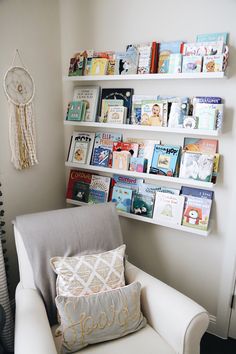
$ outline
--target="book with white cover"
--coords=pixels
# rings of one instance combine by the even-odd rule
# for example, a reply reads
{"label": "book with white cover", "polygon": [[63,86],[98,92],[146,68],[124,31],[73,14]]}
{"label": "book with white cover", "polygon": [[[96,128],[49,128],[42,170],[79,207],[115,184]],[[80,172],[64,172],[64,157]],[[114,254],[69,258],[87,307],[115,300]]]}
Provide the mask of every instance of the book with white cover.
{"label": "book with white cover", "polygon": [[86,109],[84,121],[96,121],[97,111],[98,107],[98,103],[100,92],[100,87],[98,86],[82,86],[78,87],[75,87],[74,90],[73,101],[81,101],[85,102],[86,106]]}
{"label": "book with white cover", "polygon": [[184,205],[185,197],[182,195],[177,195],[166,193],[160,192],[156,192],[156,196],[153,217],[153,219],[161,223],[169,223],[177,225],[181,225]]}

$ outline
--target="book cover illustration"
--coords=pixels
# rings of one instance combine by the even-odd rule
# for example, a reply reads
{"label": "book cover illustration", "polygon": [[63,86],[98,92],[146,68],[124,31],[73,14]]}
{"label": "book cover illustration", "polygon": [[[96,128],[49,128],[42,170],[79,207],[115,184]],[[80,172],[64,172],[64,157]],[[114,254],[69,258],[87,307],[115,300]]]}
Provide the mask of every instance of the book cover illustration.
{"label": "book cover illustration", "polygon": [[130,119],[132,108],[132,97],[134,90],[135,89],[129,88],[106,88],[102,89],[101,97],[102,101],[104,99],[114,99],[119,100],[117,99],[123,100],[123,104],[126,108],[127,106],[127,119],[126,123],[128,124],[130,123]]}
{"label": "book cover illustration", "polygon": [[109,165],[109,160],[111,151],[109,148],[99,147],[101,146],[94,148],[93,154],[92,165],[106,167],[110,166]]}
{"label": "book cover illustration", "polygon": [[138,157],[131,157],[130,162],[129,170],[132,171],[144,173],[147,171],[147,166],[148,160],[146,158]]}
{"label": "book cover illustration", "polygon": [[114,106],[116,107],[123,106],[124,102],[123,100],[119,99],[102,99],[101,112],[101,116],[99,120],[102,123],[107,123],[108,121],[108,116],[109,108],[113,107]]}
{"label": "book cover illustration", "polygon": [[111,183],[112,188],[115,186],[133,190],[134,191],[138,192],[140,187],[143,183],[143,179],[139,178],[125,176],[119,175],[113,175],[113,177]]}
{"label": "book cover illustration", "polygon": [[113,107],[109,107],[108,110],[107,122],[109,123],[116,124],[122,124],[126,122],[127,110],[127,108],[123,106],[111,106]]}
{"label": "book cover illustration", "polygon": [[[69,162],[73,162],[74,158],[77,162],[79,161],[83,161],[84,157],[83,156],[79,157],[80,152],[78,150],[77,159],[75,155],[74,157],[76,146],[77,148],[81,142],[82,146],[81,144],[82,152],[83,150],[86,155],[86,159],[84,163],[86,164],[90,164],[93,148],[94,141],[95,137],[95,133],[91,132],[73,132],[73,135],[71,136],[71,140],[68,155],[67,161]],[[87,153],[86,153],[85,148],[87,143]]]}
{"label": "book cover illustration", "polygon": [[202,70],[202,56],[183,56],[182,71],[184,73],[188,73],[201,72]]}
{"label": "book cover illustration", "polygon": [[212,42],[223,41],[225,45],[226,43],[227,45],[228,37],[228,33],[226,32],[222,32],[220,33],[216,33],[202,34],[198,34],[196,37],[196,42]]}
{"label": "book cover illustration", "polygon": [[220,55],[215,55],[205,56],[203,60],[203,72],[222,72],[223,70],[223,65],[224,55],[222,54]]}
{"label": "book cover illustration", "polygon": [[217,152],[218,146],[218,140],[214,139],[207,139],[191,138],[185,137],[184,140],[183,147],[183,151],[189,151],[193,152],[204,153],[213,155]]}
{"label": "book cover illustration", "polygon": [[134,193],[133,195],[131,209],[131,213],[142,216],[152,218],[153,214],[153,212],[155,197],[154,195],[143,195],[139,193]]}
{"label": "book cover illustration", "polygon": [[141,108],[141,125],[160,126],[166,126],[167,122],[165,118],[165,114],[164,110],[168,109],[166,108],[167,104],[164,105],[164,103],[159,101],[147,102],[143,101]]}
{"label": "book cover illustration", "polygon": [[133,95],[132,100],[132,111],[131,120],[131,124],[134,124],[141,125],[141,115],[142,117],[141,110],[143,101],[156,101],[157,99],[157,95]]}
{"label": "book cover illustration", "polygon": [[88,151],[88,146],[89,146],[88,142],[84,141],[85,142],[79,141],[75,141],[73,148],[72,158],[72,162],[75,163],[82,164],[86,164]]}
{"label": "book cover illustration", "polygon": [[113,143],[113,152],[116,151],[129,151],[132,157],[137,157],[138,155],[139,146],[138,143],[126,142],[120,142],[118,141]]}
{"label": "book cover illustration", "polygon": [[121,211],[125,212],[130,213],[131,207],[132,195],[133,191],[131,189],[123,188],[118,186],[114,186],[112,193],[112,202],[115,202],[116,204],[116,208]]}
{"label": "book cover illustration", "polygon": [[180,146],[166,145],[155,145],[150,169],[150,173],[154,174],[158,174],[168,176],[176,176],[179,159],[179,156],[181,148]]}
{"label": "book cover illustration", "polygon": [[137,74],[138,63],[139,59],[139,53],[137,49],[133,46],[129,46],[126,52],[118,52],[116,53],[115,66],[115,73],[116,75],[120,75]]}
{"label": "book cover illustration", "polygon": [[107,200],[107,196],[105,192],[101,190],[94,189],[90,187],[89,192],[89,194],[88,203],[93,204],[105,203]]}
{"label": "book cover illustration", "polygon": [[86,109],[86,105],[85,102],[81,101],[71,101],[69,104],[68,111],[67,115],[66,120],[73,121],[82,121],[84,118],[85,113]]}
{"label": "book cover illustration", "polygon": [[184,55],[193,56],[200,55],[198,56],[215,55],[222,54],[224,50],[224,42],[222,41],[217,41],[213,42],[201,42],[185,43],[183,46],[183,53]]}
{"label": "book cover illustration", "polygon": [[91,73],[92,60],[94,55],[94,50],[90,49],[91,50],[86,50],[86,54],[87,54],[86,58],[85,63],[84,75],[88,76],[88,75],[92,74]]}
{"label": "book cover illustration", "polygon": [[138,70],[137,73],[140,74],[146,74],[150,73],[151,62],[152,48],[152,43],[144,43],[142,44],[138,44],[137,46],[139,54],[138,66]]}
{"label": "book cover illustration", "polygon": [[93,75],[106,75],[107,71],[108,63],[108,59],[106,58],[93,58],[92,61],[91,65],[91,69],[90,74]]}
{"label": "book cover illustration", "polygon": [[170,102],[170,107],[168,123],[168,127],[173,128],[182,128],[185,116],[188,115],[189,109],[189,98],[187,97],[175,97],[167,101]]}
{"label": "book cover illustration", "polygon": [[200,198],[192,196],[186,196],[185,206],[184,207],[183,220],[182,224],[185,226],[196,228],[202,230],[207,231],[208,227],[211,209],[212,203],[212,199],[208,198]]}
{"label": "book cover illustration", "polygon": [[[122,134],[120,133],[102,132],[96,132],[95,135],[94,146],[94,150],[100,147],[105,149],[109,149],[110,150],[109,161],[109,167],[113,166],[112,165],[112,159],[113,143],[116,142],[123,140],[122,139]],[[94,151],[91,163],[93,166]]]}
{"label": "book cover illustration", "polygon": [[156,196],[153,217],[154,219],[161,223],[168,223],[177,225],[181,225],[185,198],[183,195],[176,195],[165,193],[160,192],[156,192]]}
{"label": "book cover illustration", "polygon": [[183,128],[188,129],[197,129],[198,125],[198,121],[197,117],[188,115],[186,116],[184,116],[183,123]]}
{"label": "book cover illustration", "polygon": [[128,170],[129,168],[130,161],[131,155],[129,151],[113,151],[112,168],[115,169],[124,170]]}
{"label": "book cover illustration", "polygon": [[86,109],[84,119],[84,121],[96,121],[96,117],[97,113],[98,103],[100,92],[100,87],[98,86],[83,86],[79,87],[74,87],[73,101],[82,101],[85,103]]}
{"label": "book cover illustration", "polygon": [[204,103],[196,103],[194,107],[194,116],[197,117],[198,121],[198,129],[207,130],[215,130],[216,128],[216,121],[217,115],[216,106],[212,104]]}
{"label": "book cover illustration", "polygon": [[94,203],[107,202],[108,198],[109,191],[111,179],[112,178],[98,175],[92,175],[91,183],[90,184],[89,203]]}
{"label": "book cover illustration", "polygon": [[91,181],[92,175],[91,173],[75,170],[71,170],[70,173],[67,186],[66,198],[69,199],[76,200],[87,203],[88,201],[89,192],[89,188]]}
{"label": "book cover illustration", "polygon": [[180,53],[176,53],[174,54],[170,54],[169,60],[169,64],[168,73],[176,74],[177,73],[181,73],[182,69],[182,54]]}
{"label": "book cover illustration", "polygon": [[164,42],[160,43],[159,50],[158,72],[159,73],[168,73],[169,67],[169,62],[170,54],[177,54],[182,53],[182,50],[183,42],[179,41],[174,41],[170,42]]}
{"label": "book cover illustration", "polygon": [[167,187],[159,186],[157,184],[143,183],[144,184],[140,184],[139,189],[139,193],[141,194],[148,195],[150,194],[155,195],[156,192],[160,192],[172,194],[178,195],[180,194],[180,190],[175,188],[171,188]]}
{"label": "book cover illustration", "polygon": [[180,167],[180,172],[179,177],[182,178],[187,178],[204,181],[207,182],[211,182],[213,167],[214,155],[205,154],[201,153],[185,152],[182,155]]}
{"label": "book cover illustration", "polygon": [[195,188],[190,187],[182,186],[180,191],[181,195],[197,197],[198,198],[213,199],[214,193],[213,191],[203,189]]}
{"label": "book cover illustration", "polygon": [[69,71],[68,75],[71,76],[80,76],[84,75],[85,63],[87,54],[86,51],[82,51],[77,53],[70,59],[70,62]]}

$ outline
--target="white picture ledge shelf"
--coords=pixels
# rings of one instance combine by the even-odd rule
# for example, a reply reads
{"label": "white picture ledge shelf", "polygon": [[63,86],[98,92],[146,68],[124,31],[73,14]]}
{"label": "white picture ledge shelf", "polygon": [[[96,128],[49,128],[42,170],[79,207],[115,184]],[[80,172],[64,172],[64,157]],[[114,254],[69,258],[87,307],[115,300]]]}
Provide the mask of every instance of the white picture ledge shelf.
{"label": "white picture ledge shelf", "polygon": [[167,74],[144,74],[140,75],[136,74],[130,75],[104,75],[82,76],[66,76],[62,79],[65,81],[115,81],[138,80],[157,80],[180,79],[220,79],[227,78],[225,72],[202,72],[200,73],[189,73]]}
{"label": "white picture ledge shelf", "polygon": [[[117,213],[118,211],[119,216],[143,222],[145,222],[156,225],[170,228],[186,232],[195,234],[206,237],[211,233],[210,228],[206,231],[201,230],[180,225],[176,225],[168,223],[161,223],[151,218],[141,216],[129,213],[123,212],[118,210]],[[66,202],[69,204],[81,206],[84,205],[90,205],[90,204],[70,199],[66,199]]]}
{"label": "white picture ledge shelf", "polygon": [[136,172],[134,171],[122,170],[110,168],[91,165],[74,163],[70,162],[66,162],[65,164],[67,167],[74,168],[81,170],[91,171],[94,172],[101,172],[106,173],[110,175],[114,175],[114,174],[127,176],[131,177],[140,178],[147,180],[160,181],[164,183],[169,183],[194,187],[211,189],[215,186],[214,185],[213,183],[209,182],[200,181],[192,179],[187,179],[176,177],[171,177],[165,176],[146,173]]}
{"label": "white picture ledge shelf", "polygon": [[182,134],[186,136],[207,136],[216,137],[220,135],[220,134],[219,130],[206,130],[194,129],[174,128],[154,126],[137,125],[127,124],[113,124],[109,123],[89,122],[66,121],[64,121],[64,125],[73,126],[92,128],[100,129],[104,129],[125,130],[142,131],[151,132],[155,132],[175,134]]}

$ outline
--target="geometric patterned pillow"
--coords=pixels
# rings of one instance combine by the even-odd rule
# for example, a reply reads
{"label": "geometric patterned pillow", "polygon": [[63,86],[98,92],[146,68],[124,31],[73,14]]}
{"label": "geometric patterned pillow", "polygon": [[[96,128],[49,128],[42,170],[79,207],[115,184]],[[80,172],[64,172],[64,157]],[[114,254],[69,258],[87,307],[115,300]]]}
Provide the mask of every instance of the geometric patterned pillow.
{"label": "geometric patterned pillow", "polygon": [[62,296],[77,296],[88,295],[125,286],[124,269],[124,258],[126,245],[121,245],[121,246],[113,250],[98,254],[86,255],[71,257],[53,257],[50,261],[52,268],[57,275],[56,288],[57,295]]}

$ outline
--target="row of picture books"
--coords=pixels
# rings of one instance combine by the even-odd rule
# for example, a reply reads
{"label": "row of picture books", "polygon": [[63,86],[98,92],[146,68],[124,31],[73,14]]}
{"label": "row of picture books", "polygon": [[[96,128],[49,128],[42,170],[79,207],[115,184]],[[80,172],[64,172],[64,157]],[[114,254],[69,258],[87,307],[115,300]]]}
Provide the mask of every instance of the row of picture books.
{"label": "row of picture books", "polygon": [[137,74],[160,73],[169,73],[173,74],[182,72],[186,73],[207,72],[220,72],[225,71],[228,59],[228,48],[227,44],[228,38],[228,33],[214,33],[197,35],[195,42],[185,42],[181,40],[177,41],[163,42],[154,41],[145,43],[131,44],[127,45],[125,51],[119,52],[111,50],[107,51],[83,50],[78,52],[70,59],[69,76],[98,75],[120,75]]}
{"label": "row of picture books", "polygon": [[160,223],[175,225],[182,225],[207,231],[208,227],[213,197],[213,192],[206,190],[182,186],[180,190],[179,189],[169,188],[147,183],[142,179],[118,175],[114,175],[112,178],[72,169],[70,172],[67,189],[67,199],[78,201],[84,203],[103,203],[109,201],[115,202],[118,210],[123,212],[130,213],[150,218]]}
{"label": "row of picture books", "polygon": [[224,105],[221,97],[204,96],[190,97],[165,96],[157,95],[134,95],[134,88],[104,88],[102,89],[98,86],[80,86],[74,88],[73,99],[69,102],[66,117],[66,121],[84,121],[88,122],[97,121],[102,123],[127,124],[157,126],[173,128],[183,128],[207,130],[217,130],[221,129],[223,120],[223,111]]}
{"label": "row of picture books", "polygon": [[69,147],[67,161],[77,165],[91,165],[121,170],[155,174],[172,177],[177,177],[215,183],[219,168],[219,163],[220,155],[218,152],[218,140],[212,139],[184,138],[183,146],[161,144],[161,141],[157,139],[145,139],[130,137],[125,137],[120,133],[96,132],[73,132]]}

